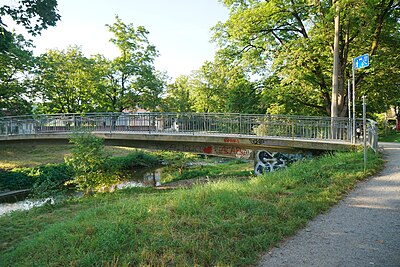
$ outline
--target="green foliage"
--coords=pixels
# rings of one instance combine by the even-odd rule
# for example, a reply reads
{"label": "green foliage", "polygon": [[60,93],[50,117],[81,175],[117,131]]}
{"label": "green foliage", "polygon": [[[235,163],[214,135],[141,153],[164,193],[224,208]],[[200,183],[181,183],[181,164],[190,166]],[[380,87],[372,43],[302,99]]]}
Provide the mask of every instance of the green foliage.
{"label": "green foliage", "polygon": [[134,110],[139,107],[154,111],[158,108],[165,83],[166,75],[155,70],[154,61],[158,53],[155,47],[149,43],[147,36],[148,32],[143,26],[135,27],[131,24],[126,24],[117,17],[115,23],[107,26],[109,30],[114,36],[111,41],[120,51],[120,56],[110,60],[101,55],[96,55],[89,58],[83,55],[81,49],[73,45],[64,50],[50,50],[38,58],[38,66],[34,82],[34,98],[42,100],[38,103],[39,107],[36,112],[45,113],[68,113],[101,112],[105,111],[112,112],[121,112],[127,109]]}
{"label": "green foliage", "polygon": [[[156,166],[160,163],[161,159],[160,155],[149,153],[139,150],[132,152],[125,156],[111,157],[104,157],[105,154],[101,153],[101,160],[87,158],[99,153],[96,147],[102,143],[101,139],[94,141],[99,143],[94,144],[89,140],[84,140],[85,143],[78,141],[80,148],[75,148],[74,153],[71,157],[67,157],[68,164],[48,164],[35,167],[15,168],[8,171],[0,171],[0,191],[26,189],[32,189],[31,196],[39,198],[53,196],[64,192],[69,189],[64,184],[75,184],[74,177],[76,178],[76,168],[80,168],[82,175],[94,171],[94,175],[89,178],[96,180],[92,186],[107,185],[115,181],[120,172],[137,168]],[[85,159],[84,163],[80,157],[82,151],[87,149],[89,155]],[[77,166],[75,161],[71,163],[71,159],[74,155],[78,155],[77,161],[81,161]],[[82,169],[90,165],[91,169],[88,168],[82,171]],[[82,177],[77,178],[81,182]],[[89,183],[86,179],[84,183]]]}
{"label": "green foliage", "polygon": [[193,112],[193,100],[190,96],[191,87],[190,82],[190,77],[182,75],[175,80],[174,83],[168,85],[166,91],[166,97],[162,99],[162,111],[167,112]]}
{"label": "green foliage", "polygon": [[13,171],[0,171],[0,191],[11,190],[17,190],[30,188],[34,185],[35,180],[27,174],[23,172],[15,170],[11,170]]}
{"label": "green foliage", "polygon": [[232,66],[217,57],[214,62],[205,62],[201,68],[188,76],[181,76],[176,79],[174,83],[168,86],[165,99],[162,102],[162,110],[173,112],[190,112],[192,111],[204,113],[211,112],[255,113],[262,113],[266,110],[262,109],[260,101],[260,93],[257,89],[257,83],[251,81],[246,77],[243,68]]}
{"label": "green foliage", "polygon": [[107,63],[104,70],[106,79],[104,88],[105,102],[108,111],[120,112],[126,109],[135,109],[139,106],[149,110],[155,110],[160,101],[160,97],[164,88],[165,74],[157,72],[154,67],[154,61],[158,54],[155,46],[150,44],[147,35],[150,33],[142,26],[134,27],[134,24],[126,24],[117,16],[113,25],[106,25],[108,29],[114,36],[111,41],[120,50],[120,55],[111,61],[104,60]]}
{"label": "green foliage", "polygon": [[379,135],[379,142],[396,142],[400,143],[400,132],[398,132],[394,130],[391,130],[384,133],[380,134]]}
{"label": "green foliage", "polygon": [[256,265],[260,255],[286,238],[294,234],[310,220],[336,203],[360,180],[378,170],[383,161],[375,154],[368,154],[369,162],[367,172],[363,172],[363,154],[359,152],[338,154],[295,164],[285,170],[243,181],[229,179],[198,186],[185,190],[162,191],[154,189],[129,189],[110,194],[105,194],[57,205],[52,208],[41,208],[0,217],[0,249],[1,265],[54,265],[61,266],[76,265],[165,266],[245,266]]}
{"label": "green foliage", "polygon": [[147,167],[151,167],[160,164],[160,159],[156,155],[148,153],[144,153],[146,152],[139,150],[135,150],[137,151],[127,154],[129,155],[110,158],[106,161],[105,165],[107,166],[111,166],[112,169],[115,169],[120,171],[125,170],[130,170],[134,168]]}
{"label": "green foliage", "polygon": [[[253,167],[253,162],[244,162],[240,160],[233,160],[226,163],[217,163],[212,161],[208,164],[204,164],[204,162],[202,162],[198,165],[191,166],[186,164],[184,165],[172,165],[167,167],[163,170],[162,183],[166,183],[197,178],[197,179],[202,180],[206,180],[210,181],[221,180],[234,177],[247,177],[252,175],[254,166]],[[184,171],[183,171],[179,168],[184,168]]]}
{"label": "green foliage", "polygon": [[36,167],[31,169],[29,175],[35,179],[32,189],[32,195],[37,198],[40,198],[54,196],[63,192],[67,189],[64,184],[71,179],[74,175],[74,171],[71,167],[66,164],[47,164],[47,165]]}
{"label": "green foliage", "polygon": [[30,101],[28,100],[30,84],[28,77],[34,66],[34,61],[32,53],[29,49],[31,48],[32,44],[24,39],[21,35],[12,34],[10,37],[12,42],[9,46],[6,53],[0,53],[0,115],[18,115],[30,113],[31,109]]}
{"label": "green foliage", "polygon": [[6,25],[2,21],[1,16],[9,15],[16,23],[25,27],[25,28],[30,34],[35,35],[39,34],[44,29],[46,29],[50,26],[55,26],[56,22],[61,18],[57,11],[57,0],[18,0],[13,2],[12,4],[0,6],[0,53],[7,52],[12,44],[11,33],[6,29]]}
{"label": "green foliage", "polygon": [[252,82],[246,77],[242,68],[230,66],[227,62],[217,58],[214,62],[205,62],[199,71],[195,72],[192,77],[191,82],[192,87],[190,96],[193,104],[193,109],[197,112],[224,112],[247,113],[258,113],[261,111],[260,106],[260,99],[258,90],[256,90],[256,83]]}
{"label": "green foliage", "polygon": [[[398,1],[381,2],[377,0],[369,1],[319,1],[315,2],[274,0],[270,1],[260,1],[224,0],[223,2],[230,11],[230,17],[226,22],[217,24],[214,28],[214,39],[219,42],[220,49],[218,57],[226,60],[232,66],[240,65],[251,75],[260,76],[263,87],[263,102],[267,100],[266,108],[275,110],[278,106],[282,112],[302,114],[326,115],[330,113],[331,102],[334,24],[333,19],[336,15],[336,7],[331,3],[337,3],[340,12],[339,69],[338,93],[339,115],[345,117],[347,110],[347,81],[352,71],[352,58],[367,53],[371,56],[371,67],[365,70],[358,70],[356,83],[360,84],[368,76],[368,83],[382,86],[370,87],[368,94],[373,102],[380,95],[376,103],[383,99],[386,107],[392,100],[386,97],[387,92],[382,92],[383,83],[391,88],[390,96],[398,89],[396,85],[389,85],[390,78],[397,80],[397,72],[385,71],[394,62],[393,70],[397,68],[395,57],[400,53],[396,50],[400,47]],[[269,84],[271,77],[274,82],[273,87]],[[381,65],[380,58],[387,63]],[[357,97],[363,95],[357,92]],[[380,77],[374,75],[375,71]]]}
{"label": "green foliage", "polygon": [[65,50],[60,51],[56,50],[50,50],[43,54],[38,59],[38,67],[34,83],[35,87],[35,97],[39,97],[40,101],[36,112],[41,113],[81,113],[97,111],[101,111],[103,96],[100,91],[103,81],[100,72],[97,67],[97,62],[95,58],[86,58],[79,47],[70,46]]}
{"label": "green foliage", "polygon": [[84,133],[75,133],[69,141],[75,145],[72,149],[72,155],[65,158],[66,164],[72,168],[74,172],[74,176],[72,180],[67,183],[76,185],[77,189],[82,190],[87,194],[102,186],[108,186],[114,183],[118,180],[117,176],[115,175],[115,171],[110,168],[112,166],[105,166],[108,158],[104,150],[104,140],[93,135],[92,134],[83,132]]}
{"label": "green foliage", "polygon": [[64,183],[69,180],[70,180],[73,175],[73,170],[65,164],[49,164],[30,168],[22,168],[5,171],[0,172],[0,191],[5,190],[9,190],[32,189],[31,195],[35,197],[46,197],[55,195],[65,190]]}

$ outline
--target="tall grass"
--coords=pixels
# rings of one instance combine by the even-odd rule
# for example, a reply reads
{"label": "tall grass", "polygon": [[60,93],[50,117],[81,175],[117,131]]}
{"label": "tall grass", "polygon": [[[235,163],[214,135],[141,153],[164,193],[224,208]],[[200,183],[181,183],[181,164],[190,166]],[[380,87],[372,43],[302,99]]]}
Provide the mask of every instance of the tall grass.
{"label": "tall grass", "polygon": [[27,212],[19,212],[6,216],[0,217],[0,266],[136,266],[140,265],[157,266],[239,266],[256,264],[261,254],[286,237],[292,235],[309,220],[318,214],[327,210],[361,179],[379,170],[382,162],[378,155],[370,154],[367,172],[363,172],[363,154],[358,152],[338,154],[295,164],[285,170],[243,181],[229,179],[196,186],[190,189],[185,189],[162,191],[154,189],[131,189],[74,201],[54,206],[50,205]]}

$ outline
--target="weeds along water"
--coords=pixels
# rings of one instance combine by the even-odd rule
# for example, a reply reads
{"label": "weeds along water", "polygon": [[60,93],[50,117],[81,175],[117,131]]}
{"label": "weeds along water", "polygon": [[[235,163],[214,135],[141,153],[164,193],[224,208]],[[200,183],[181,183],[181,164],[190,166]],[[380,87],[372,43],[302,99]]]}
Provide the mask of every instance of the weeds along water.
{"label": "weeds along water", "polygon": [[188,189],[162,190],[151,188],[132,188],[108,194],[99,194],[89,197],[34,209],[28,212],[17,212],[0,218],[0,266],[23,266],[42,265],[64,266],[68,265],[159,266],[167,265],[180,266],[235,266],[252,265],[256,263],[260,254],[276,244],[281,240],[293,234],[309,220],[328,209],[359,181],[380,169],[382,161],[378,155],[368,154],[369,162],[367,172],[363,171],[363,152],[337,153],[337,154],[295,164],[285,170],[245,180],[239,180],[233,177],[194,186]]}
{"label": "weeds along water", "polygon": [[[251,163],[235,160],[223,160],[215,158],[206,159],[202,159],[195,155],[184,153],[174,153],[168,152],[146,153],[142,151],[134,151],[123,156],[109,158],[105,165],[111,167],[116,173],[118,177],[113,183],[106,185],[101,185],[95,189],[98,192],[108,192],[118,190],[129,187],[134,187],[159,186],[165,183],[194,178],[199,177],[220,177],[227,174],[237,175],[241,173],[248,174],[251,170]],[[16,210],[25,210],[42,204],[44,199],[50,198],[58,200],[77,195],[71,187],[65,186],[74,174],[74,171],[67,165],[63,163],[31,167],[19,168],[8,171],[0,172],[0,191],[10,191],[31,188],[30,192],[29,199],[11,204],[0,204],[0,214],[4,214]]]}

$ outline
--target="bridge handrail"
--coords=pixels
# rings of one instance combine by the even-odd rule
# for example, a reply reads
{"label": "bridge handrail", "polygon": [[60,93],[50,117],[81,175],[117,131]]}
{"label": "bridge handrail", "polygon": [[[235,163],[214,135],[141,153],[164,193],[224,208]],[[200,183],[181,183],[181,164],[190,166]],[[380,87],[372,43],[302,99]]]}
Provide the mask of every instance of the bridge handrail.
{"label": "bridge handrail", "polygon": [[[0,117],[0,136],[32,134],[59,133],[72,132],[82,128],[92,131],[119,132],[137,132],[178,134],[182,133],[199,134],[246,135],[265,137],[277,137],[325,140],[339,140],[348,142],[352,141],[351,119],[340,117],[336,118],[312,116],[254,114],[224,113],[162,113],[145,112],[141,113],[95,113],[41,114],[5,117]],[[376,122],[368,120],[367,140],[372,147],[376,147],[377,137]]]}
{"label": "bridge handrail", "polygon": [[378,123],[370,119],[367,119],[367,135],[366,139],[368,146],[372,148],[375,152],[377,152],[378,146]]}

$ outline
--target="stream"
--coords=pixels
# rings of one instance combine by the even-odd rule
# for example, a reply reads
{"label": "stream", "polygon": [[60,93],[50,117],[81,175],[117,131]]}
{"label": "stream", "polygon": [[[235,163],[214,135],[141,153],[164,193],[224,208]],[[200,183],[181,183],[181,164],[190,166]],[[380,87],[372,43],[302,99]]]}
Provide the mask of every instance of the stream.
{"label": "stream", "polygon": [[[114,191],[116,189],[121,189],[135,187],[155,187],[161,185],[161,176],[162,172],[165,167],[153,167],[151,168],[145,168],[139,171],[130,172],[125,175],[126,180],[121,182],[113,187],[112,187],[110,191]],[[47,199],[34,200],[24,199],[26,200],[16,199],[16,202],[8,203],[0,203],[0,216],[9,213],[13,211],[22,210],[28,210],[34,207],[44,206],[47,203],[54,204],[54,198],[45,198]]]}

